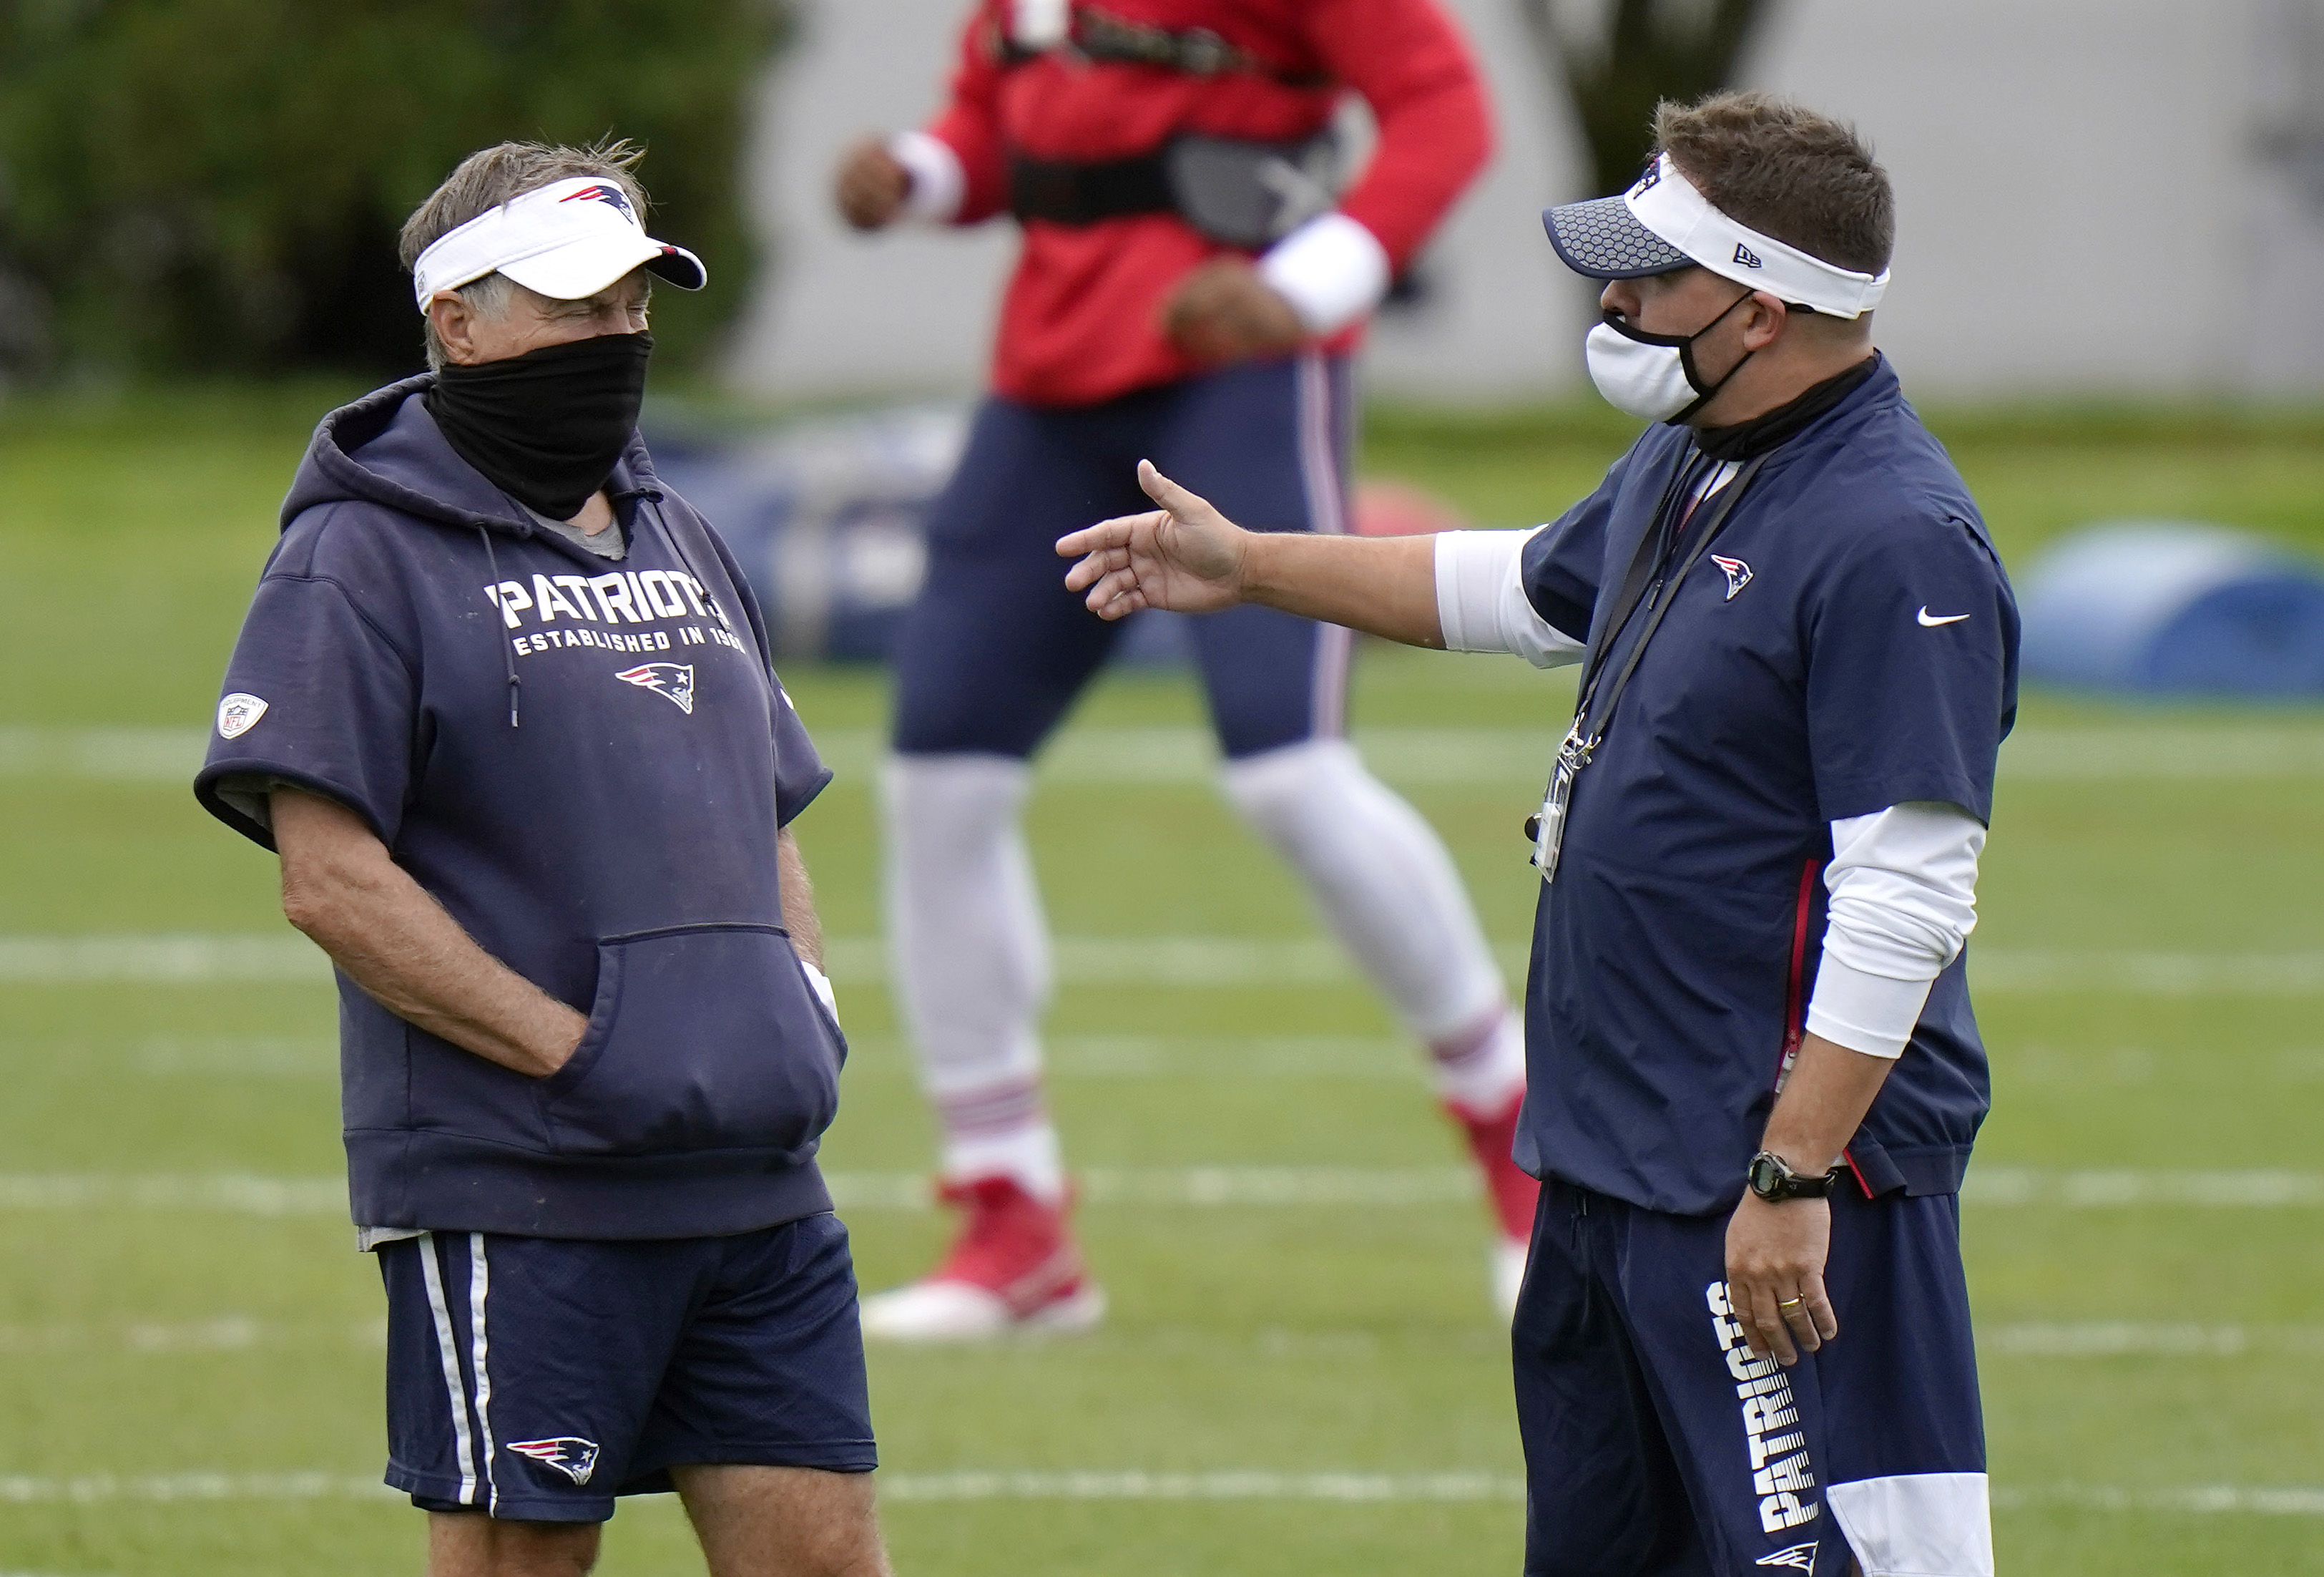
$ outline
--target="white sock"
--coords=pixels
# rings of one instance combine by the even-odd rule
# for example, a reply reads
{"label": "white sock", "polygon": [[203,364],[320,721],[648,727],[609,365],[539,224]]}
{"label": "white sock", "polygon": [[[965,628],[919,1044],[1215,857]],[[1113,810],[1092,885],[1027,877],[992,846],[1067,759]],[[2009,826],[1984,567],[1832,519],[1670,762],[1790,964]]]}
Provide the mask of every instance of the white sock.
{"label": "white sock", "polygon": [[1494,1006],[1466,1028],[1428,1041],[1433,1080],[1439,1099],[1462,1117],[1480,1121],[1497,1118],[1525,1091],[1526,1075],[1523,1021],[1504,1001]]}
{"label": "white sock", "polygon": [[1030,777],[1027,764],[1012,756],[965,755],[894,756],[881,775],[887,834],[885,881],[892,973],[899,1006],[944,1130],[943,1173],[954,1182],[1005,1174],[1048,1203],[1063,1200],[1065,1184],[1059,1142],[1046,1109],[1037,1025],[1049,989],[1048,935],[1019,818]]}
{"label": "white sock", "polygon": [[1434,830],[1410,806],[1371,776],[1346,740],[1320,738],[1230,762],[1222,770],[1226,793],[1243,816],[1304,877],[1323,917],[1416,1035],[1428,1045],[1440,1097],[1480,1115],[1503,1108],[1524,1082],[1522,1028],[1509,1010],[1504,984],[1452,859]]}

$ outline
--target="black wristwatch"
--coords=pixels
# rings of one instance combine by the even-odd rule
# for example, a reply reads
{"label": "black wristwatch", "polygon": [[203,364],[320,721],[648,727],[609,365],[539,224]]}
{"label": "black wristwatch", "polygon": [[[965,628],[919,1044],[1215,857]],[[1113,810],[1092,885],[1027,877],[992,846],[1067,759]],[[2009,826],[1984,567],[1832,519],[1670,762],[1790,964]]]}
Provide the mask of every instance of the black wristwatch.
{"label": "black wristwatch", "polygon": [[1746,1173],[1750,1191],[1765,1201],[1778,1202],[1791,1199],[1828,1197],[1840,1170],[1838,1165],[1821,1176],[1805,1176],[1795,1173],[1781,1156],[1764,1149],[1754,1155]]}

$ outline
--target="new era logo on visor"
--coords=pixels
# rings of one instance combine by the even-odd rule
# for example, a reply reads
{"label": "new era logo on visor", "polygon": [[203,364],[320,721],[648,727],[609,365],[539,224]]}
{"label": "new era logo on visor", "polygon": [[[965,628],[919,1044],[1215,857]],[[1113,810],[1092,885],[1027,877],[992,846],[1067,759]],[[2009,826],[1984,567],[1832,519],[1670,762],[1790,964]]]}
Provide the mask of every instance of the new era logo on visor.
{"label": "new era logo on visor", "polygon": [[607,203],[635,222],[636,215],[633,207],[620,188],[613,184],[601,182],[571,193],[557,200],[563,202],[580,200],[594,200]]}
{"label": "new era logo on visor", "polygon": [[1738,264],[1754,269],[1764,268],[1763,261],[1739,242],[1735,248],[1733,261]]}
{"label": "new era logo on visor", "polygon": [[1650,161],[1638,180],[1629,190],[1629,195],[1634,196],[1643,194],[1657,184],[1661,178],[1661,160],[1657,157]]}

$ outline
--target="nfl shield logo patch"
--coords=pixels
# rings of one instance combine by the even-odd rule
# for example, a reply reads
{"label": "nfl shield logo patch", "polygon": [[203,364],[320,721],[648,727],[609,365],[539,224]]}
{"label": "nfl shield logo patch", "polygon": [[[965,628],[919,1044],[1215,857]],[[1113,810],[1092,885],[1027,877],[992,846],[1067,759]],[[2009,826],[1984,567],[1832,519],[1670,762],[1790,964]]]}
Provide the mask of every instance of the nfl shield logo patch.
{"label": "nfl shield logo patch", "polygon": [[234,692],[224,697],[219,705],[217,728],[221,738],[232,740],[246,732],[261,719],[268,709],[268,702],[262,698],[244,692]]}

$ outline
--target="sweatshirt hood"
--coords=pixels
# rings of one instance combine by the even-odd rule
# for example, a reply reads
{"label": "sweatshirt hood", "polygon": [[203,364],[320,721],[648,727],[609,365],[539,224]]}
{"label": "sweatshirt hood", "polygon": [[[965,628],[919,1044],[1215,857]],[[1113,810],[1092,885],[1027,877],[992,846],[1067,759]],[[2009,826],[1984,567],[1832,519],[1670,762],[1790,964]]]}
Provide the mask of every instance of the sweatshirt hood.
{"label": "sweatshirt hood", "polygon": [[[327,414],[318,425],[282,506],[279,525],[285,530],[304,510],[341,501],[364,501],[463,531],[483,530],[528,539],[540,531],[523,507],[461,458],[446,441],[420,397],[437,380],[431,372],[391,384]],[[659,499],[663,493],[641,440],[634,431],[604,487],[609,496],[643,496]]]}

